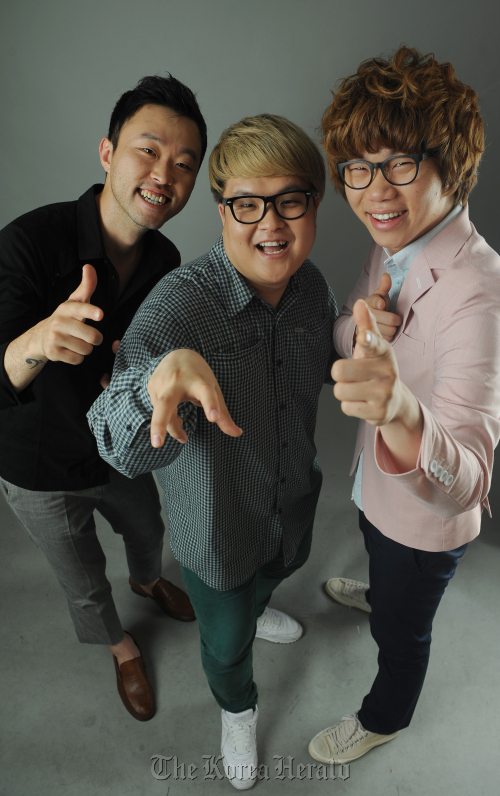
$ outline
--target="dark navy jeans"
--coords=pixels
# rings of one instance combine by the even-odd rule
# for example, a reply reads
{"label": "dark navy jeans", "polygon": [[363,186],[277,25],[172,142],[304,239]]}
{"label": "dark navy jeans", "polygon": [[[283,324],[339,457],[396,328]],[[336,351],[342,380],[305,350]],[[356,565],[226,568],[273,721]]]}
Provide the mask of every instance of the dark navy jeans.
{"label": "dark navy jeans", "polygon": [[407,547],[386,537],[360,513],[360,528],[364,535],[365,545],[370,558],[369,571],[370,588],[366,597],[372,608],[370,619],[371,633],[379,648],[378,672],[370,692],[364,699],[358,717],[365,729],[379,734],[391,734],[409,725],[423,686],[429,659],[433,619],[446,587],[466,549],[466,544],[452,551],[428,552]]}

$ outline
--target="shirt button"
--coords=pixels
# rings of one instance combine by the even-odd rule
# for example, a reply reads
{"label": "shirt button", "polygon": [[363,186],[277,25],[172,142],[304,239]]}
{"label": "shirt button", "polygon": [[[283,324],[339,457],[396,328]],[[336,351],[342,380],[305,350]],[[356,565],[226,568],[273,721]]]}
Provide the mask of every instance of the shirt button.
{"label": "shirt button", "polygon": [[280,483],[284,484],[286,481],[286,477],[282,477],[280,480]]}
{"label": "shirt button", "polygon": [[284,410],[286,409],[286,405],[283,403],[282,402],[279,406],[280,410]]}
{"label": "shirt button", "polygon": [[127,424],[126,426],[126,430],[131,432],[132,428],[131,424]]}
{"label": "shirt button", "polygon": [[279,359],[276,362],[276,364],[279,368],[282,364],[282,361],[283,360]]}
{"label": "shirt button", "polygon": [[284,441],[286,442],[283,442],[282,447],[284,449],[286,449],[288,446],[288,442]]}
{"label": "shirt button", "polygon": [[282,513],[282,509],[280,508],[278,508],[278,514],[281,515]]}

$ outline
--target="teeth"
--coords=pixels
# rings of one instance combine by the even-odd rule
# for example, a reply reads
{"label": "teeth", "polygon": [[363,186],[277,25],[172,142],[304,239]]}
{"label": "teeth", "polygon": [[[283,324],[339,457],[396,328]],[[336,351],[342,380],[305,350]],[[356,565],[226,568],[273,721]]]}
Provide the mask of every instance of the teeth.
{"label": "teeth", "polygon": [[282,246],[286,245],[286,241],[266,241],[268,242],[263,242],[259,244],[258,245],[262,247],[275,247]]}
{"label": "teeth", "polygon": [[140,193],[143,198],[150,203],[156,205],[164,204],[166,200],[166,196],[159,196],[154,194],[149,191],[145,190],[141,190]]}
{"label": "teeth", "polygon": [[405,211],[403,211],[395,213],[377,214],[371,213],[372,217],[380,221],[386,221],[393,218],[398,217]]}

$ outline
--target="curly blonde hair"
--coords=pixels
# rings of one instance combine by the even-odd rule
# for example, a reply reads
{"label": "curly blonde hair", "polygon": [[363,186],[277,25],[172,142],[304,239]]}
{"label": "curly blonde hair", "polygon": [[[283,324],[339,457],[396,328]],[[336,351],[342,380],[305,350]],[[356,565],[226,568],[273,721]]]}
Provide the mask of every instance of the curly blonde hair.
{"label": "curly blonde hair", "polygon": [[439,166],[445,195],[455,195],[456,203],[466,204],[469,193],[476,184],[479,161],[484,150],[484,131],[476,92],[456,78],[453,66],[449,63],[438,63],[432,54],[423,55],[418,50],[402,45],[389,60],[374,58],[363,61],[355,74],[340,81],[336,91],[332,91],[333,101],[323,114],[322,121],[323,146],[326,154],[331,179],[336,189],[345,197],[345,189],[337,170],[337,163],[362,157],[364,152],[375,153],[384,147],[400,153],[416,154],[428,151]]}
{"label": "curly blonde hair", "polygon": [[325,190],[326,172],[322,156],[318,147],[302,129],[284,117],[270,114],[262,114],[257,116],[244,118],[223,131],[209,158],[209,175],[212,192],[216,201],[221,202],[226,180],[232,177],[245,178],[291,176],[300,177],[310,183],[322,199]]}

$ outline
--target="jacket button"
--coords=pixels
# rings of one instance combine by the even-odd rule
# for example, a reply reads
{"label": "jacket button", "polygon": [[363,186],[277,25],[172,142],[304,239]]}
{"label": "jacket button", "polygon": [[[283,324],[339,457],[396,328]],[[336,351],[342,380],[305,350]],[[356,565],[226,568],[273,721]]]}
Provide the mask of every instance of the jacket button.
{"label": "jacket button", "polygon": [[444,482],[445,486],[447,486],[447,487],[451,485],[454,479],[454,476],[449,474]]}
{"label": "jacket button", "polygon": [[434,471],[434,475],[438,480],[443,472],[443,469],[441,465],[438,465]]}

